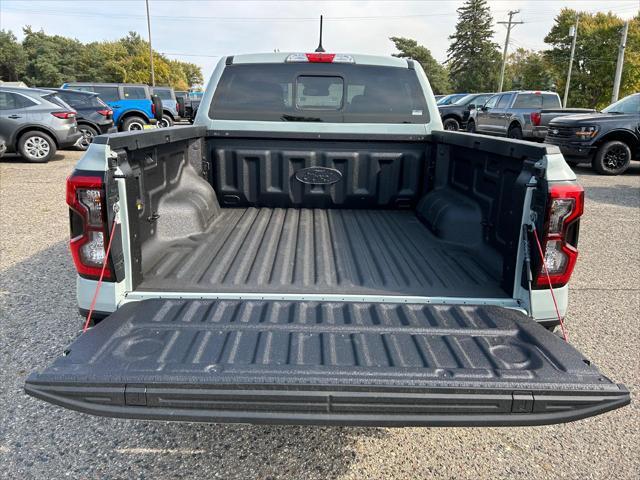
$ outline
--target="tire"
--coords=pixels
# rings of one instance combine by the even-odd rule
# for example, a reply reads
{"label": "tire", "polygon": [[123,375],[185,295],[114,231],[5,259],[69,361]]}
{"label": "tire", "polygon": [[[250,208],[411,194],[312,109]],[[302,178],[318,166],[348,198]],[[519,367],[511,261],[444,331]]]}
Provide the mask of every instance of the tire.
{"label": "tire", "polygon": [[17,147],[19,152],[24,159],[32,163],[46,163],[55,155],[57,148],[55,143],[51,136],[45,133],[38,131],[32,131],[24,134],[19,139]]}
{"label": "tire", "polygon": [[161,128],[165,128],[173,126],[173,121],[171,117],[165,114],[163,114],[162,119],[158,121],[158,127]]}
{"label": "tire", "polygon": [[519,140],[523,139],[523,135],[521,127],[520,127],[516,125],[509,128],[507,135],[508,138],[516,139],[520,139]]}
{"label": "tire", "polygon": [[130,116],[125,119],[122,123],[122,131],[138,131],[143,130],[147,122],[144,118],[137,116]]}
{"label": "tire", "polygon": [[618,175],[624,173],[629,167],[631,160],[631,151],[628,145],[623,142],[615,140],[607,142],[599,148],[593,160],[592,164],[597,173],[604,175]]}
{"label": "tire", "polygon": [[460,123],[454,118],[446,118],[448,119],[444,120],[443,125],[444,130],[455,131],[461,130],[460,129]]}
{"label": "tire", "polygon": [[476,133],[476,125],[474,120],[469,120],[467,123],[466,131],[470,133]]}
{"label": "tire", "polygon": [[94,137],[98,135],[98,131],[93,127],[89,125],[79,125],[78,129],[83,135],[76,145],[77,150],[86,151],[89,147],[92,142]]}

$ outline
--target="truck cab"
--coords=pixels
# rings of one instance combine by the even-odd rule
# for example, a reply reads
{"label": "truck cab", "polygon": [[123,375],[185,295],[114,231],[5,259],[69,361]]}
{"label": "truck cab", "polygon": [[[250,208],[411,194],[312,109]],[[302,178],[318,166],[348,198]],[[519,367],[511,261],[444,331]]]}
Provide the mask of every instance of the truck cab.
{"label": "truck cab", "polygon": [[96,83],[70,82],[62,85],[62,89],[70,89],[94,92],[113,110],[113,121],[119,131],[138,131],[143,130],[145,125],[155,123],[155,114],[149,86],[142,84],[116,83]]}
{"label": "truck cab", "polygon": [[202,98],[193,126],[98,136],[67,181],[72,257],[78,273],[77,298],[87,328],[56,362],[26,379],[27,394],[86,413],[127,418],[182,421],[384,426],[447,426],[536,425],[576,420],[624,406],[631,400],[627,389],[603,376],[590,360],[549,329],[561,323],[568,306],[568,287],[578,255],[578,233],[585,195],[556,146],[444,130],[428,79],[418,63],[402,58],[336,53],[277,53],[228,56],[218,62]]}

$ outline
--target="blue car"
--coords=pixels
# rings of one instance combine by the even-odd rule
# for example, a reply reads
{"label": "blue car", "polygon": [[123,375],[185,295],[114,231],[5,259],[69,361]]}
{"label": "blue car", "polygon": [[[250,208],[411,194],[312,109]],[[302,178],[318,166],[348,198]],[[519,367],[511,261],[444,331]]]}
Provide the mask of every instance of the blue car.
{"label": "blue car", "polygon": [[94,83],[70,82],[62,85],[62,89],[70,89],[88,91],[97,93],[101,99],[109,105],[113,111],[113,117],[114,125],[121,131],[143,130],[145,125],[154,123],[155,112],[151,98],[151,91],[149,86],[142,84],[112,83]]}

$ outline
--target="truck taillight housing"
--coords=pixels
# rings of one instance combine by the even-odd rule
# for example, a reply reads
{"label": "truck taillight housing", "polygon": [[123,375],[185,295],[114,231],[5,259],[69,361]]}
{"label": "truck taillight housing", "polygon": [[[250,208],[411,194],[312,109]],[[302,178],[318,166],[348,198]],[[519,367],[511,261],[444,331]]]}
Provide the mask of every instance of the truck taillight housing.
{"label": "truck taillight housing", "polygon": [[539,112],[532,112],[530,115],[530,117],[532,125],[536,126],[540,126],[541,122],[541,113]]}
{"label": "truck taillight housing", "polygon": [[[104,185],[102,176],[89,176],[72,174],[67,180],[66,200],[70,210],[70,223],[71,229],[70,248],[74,263],[79,275],[85,278],[99,279],[106,254],[106,213]],[[108,262],[104,274],[104,280],[110,280],[113,276]]]}
{"label": "truck taillight housing", "polygon": [[578,255],[577,245],[578,227],[579,219],[583,213],[584,205],[584,189],[578,185],[555,185],[550,187],[544,233],[540,240],[545,264],[549,275],[548,279],[542,264],[538,269],[535,284],[536,288],[549,288],[549,277],[553,288],[561,287],[567,284],[572,274]]}

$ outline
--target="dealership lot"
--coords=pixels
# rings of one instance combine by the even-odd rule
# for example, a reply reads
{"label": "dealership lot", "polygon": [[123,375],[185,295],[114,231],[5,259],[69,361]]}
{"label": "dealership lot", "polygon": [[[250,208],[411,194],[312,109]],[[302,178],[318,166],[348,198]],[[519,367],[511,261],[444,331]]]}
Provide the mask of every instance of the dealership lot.
{"label": "dealership lot", "polygon": [[92,417],[59,408],[26,396],[21,390],[25,377],[31,370],[46,366],[76,337],[82,324],[75,305],[75,273],[67,250],[68,214],[64,199],[64,182],[80,154],[63,150],[47,165],[24,164],[17,156],[4,157],[0,165],[0,374],[3,388],[0,398],[0,477],[15,478],[99,477],[124,478],[218,477],[223,478],[401,478],[414,477],[463,478],[611,478],[636,478],[640,467],[640,419],[637,398],[640,379],[640,166],[636,162],[624,176],[600,177],[586,167],[578,168],[579,179],[586,191],[586,209],[580,232],[580,259],[573,279],[568,324],[570,340],[606,373],[632,390],[632,405],[614,412],[571,424],[531,428],[409,429],[288,427],[147,423]]}

